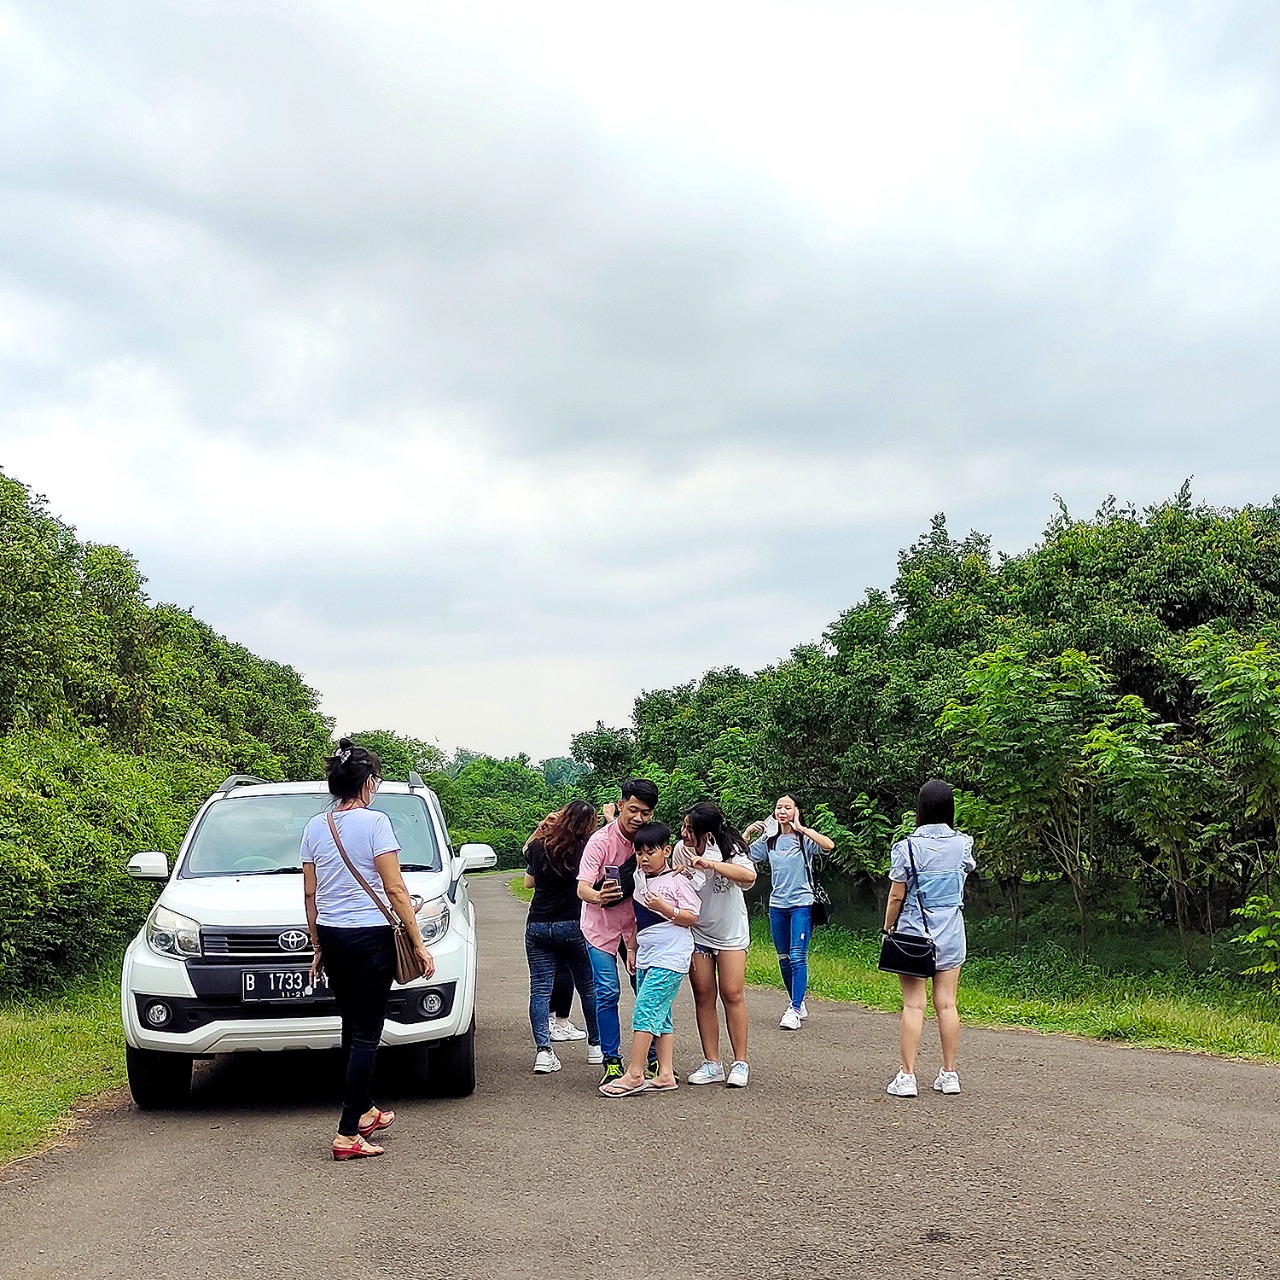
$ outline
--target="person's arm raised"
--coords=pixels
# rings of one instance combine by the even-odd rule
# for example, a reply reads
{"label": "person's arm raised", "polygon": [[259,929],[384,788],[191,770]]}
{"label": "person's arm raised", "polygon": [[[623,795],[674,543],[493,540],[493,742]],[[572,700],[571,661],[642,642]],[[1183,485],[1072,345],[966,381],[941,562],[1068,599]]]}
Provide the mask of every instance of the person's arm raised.
{"label": "person's arm raised", "polygon": [[743,888],[748,888],[756,883],[757,873],[753,865],[743,866],[732,860],[715,861],[700,857],[692,859],[690,866],[696,869],[716,874]]}
{"label": "person's arm raised", "polygon": [[819,848],[823,853],[829,853],[836,847],[833,840],[817,830],[795,823],[792,828],[800,837],[807,838]]}

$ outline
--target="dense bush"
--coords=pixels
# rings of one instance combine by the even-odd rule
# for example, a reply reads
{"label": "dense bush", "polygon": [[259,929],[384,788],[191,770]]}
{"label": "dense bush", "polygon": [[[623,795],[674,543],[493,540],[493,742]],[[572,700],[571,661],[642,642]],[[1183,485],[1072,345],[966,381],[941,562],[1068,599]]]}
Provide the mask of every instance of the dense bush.
{"label": "dense bush", "polygon": [[135,931],[154,893],[128,879],[123,867],[131,853],[153,847],[173,854],[196,807],[228,772],[242,771],[273,779],[315,777],[329,740],[329,724],[316,710],[316,696],[289,667],[260,659],[180,609],[148,602],[136,564],[117,548],[83,543],[21,485],[0,473],[0,995],[40,987],[92,965]]}

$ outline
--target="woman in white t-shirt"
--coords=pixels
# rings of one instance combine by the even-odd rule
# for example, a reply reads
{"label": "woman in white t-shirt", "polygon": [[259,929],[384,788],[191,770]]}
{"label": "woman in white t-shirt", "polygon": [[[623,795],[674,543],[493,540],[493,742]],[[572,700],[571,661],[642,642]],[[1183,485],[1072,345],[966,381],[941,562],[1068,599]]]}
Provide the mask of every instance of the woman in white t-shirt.
{"label": "woman in white t-shirt", "polygon": [[337,753],[326,761],[329,790],[338,802],[332,810],[312,817],[304,830],[301,847],[306,912],[314,953],[312,979],[326,974],[342,1019],[342,1044],[347,1060],[343,1107],[332,1149],[335,1161],[382,1155],[385,1148],[368,1140],[394,1122],[394,1112],[382,1110],[372,1103],[371,1082],[396,964],[393,928],[384,912],[348,868],[348,858],[380,900],[400,920],[417,948],[428,978],[434,973],[434,961],[423,943],[398,860],[398,842],[387,814],[369,808],[381,778],[381,765],[377,755],[342,738]]}
{"label": "woman in white t-shirt", "polygon": [[[728,822],[718,807],[710,801],[699,801],[685,813],[682,836],[673,853],[673,867],[687,871],[697,886],[700,872],[704,878],[699,888],[702,906],[698,924],[693,927],[694,952],[690,972],[704,1061],[687,1079],[691,1085],[725,1082],[730,1087],[745,1087],[749,1077],[747,1054],[748,1021],[745,994],[745,966],[750,934],[744,891],[756,882],[756,871],[743,838]],[[717,995],[723,1007],[733,1058],[727,1074],[720,1059],[720,1031]]]}

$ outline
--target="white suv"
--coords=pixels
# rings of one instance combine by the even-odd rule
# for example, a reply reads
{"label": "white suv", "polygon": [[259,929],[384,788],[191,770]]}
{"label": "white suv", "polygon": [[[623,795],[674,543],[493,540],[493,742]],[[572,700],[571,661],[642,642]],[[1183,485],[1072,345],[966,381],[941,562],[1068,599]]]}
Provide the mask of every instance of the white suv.
{"label": "white suv", "polygon": [[[326,983],[310,984],[311,947],[305,919],[299,851],[304,826],[333,802],[324,782],[274,783],[235,774],[200,808],[183,842],[171,877],[164,853],[137,853],[127,867],[134,878],[168,880],[145,924],[126,950],[122,974],[122,1009],[129,1083],[134,1100],[143,1109],[179,1105],[189,1094],[194,1058],[241,1051],[338,1048],[341,1022]],[[472,844],[453,850],[438,799],[414,773],[408,783],[383,782],[372,807],[387,813],[399,840],[401,865],[409,892],[422,901],[417,920],[437,965],[433,977],[392,988],[382,1045],[403,1047],[437,1096],[464,1096],[475,1090],[476,921],[466,888],[464,873],[497,865],[490,846]]]}

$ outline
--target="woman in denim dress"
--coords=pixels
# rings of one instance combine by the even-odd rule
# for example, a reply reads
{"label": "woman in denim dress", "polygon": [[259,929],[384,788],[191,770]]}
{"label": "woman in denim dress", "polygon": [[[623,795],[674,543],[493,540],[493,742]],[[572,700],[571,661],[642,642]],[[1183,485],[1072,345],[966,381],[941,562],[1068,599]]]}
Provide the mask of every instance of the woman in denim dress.
{"label": "woman in denim dress", "polygon": [[[969,873],[975,869],[972,838],[954,830],[954,790],[943,780],[930,780],[921,788],[916,801],[916,828],[911,837],[896,844],[892,851],[890,874],[891,885],[883,929],[921,936],[927,932],[934,940],[937,953],[933,997],[942,1049],[942,1069],[932,1087],[942,1094],[960,1093],[957,1063],[960,1029],[956,1000],[960,969],[967,955],[963,908],[964,884]],[[923,1027],[928,996],[928,979],[899,975],[903,993],[903,1010],[900,1027],[901,1068],[886,1092],[897,1097],[917,1097],[915,1062]]]}

